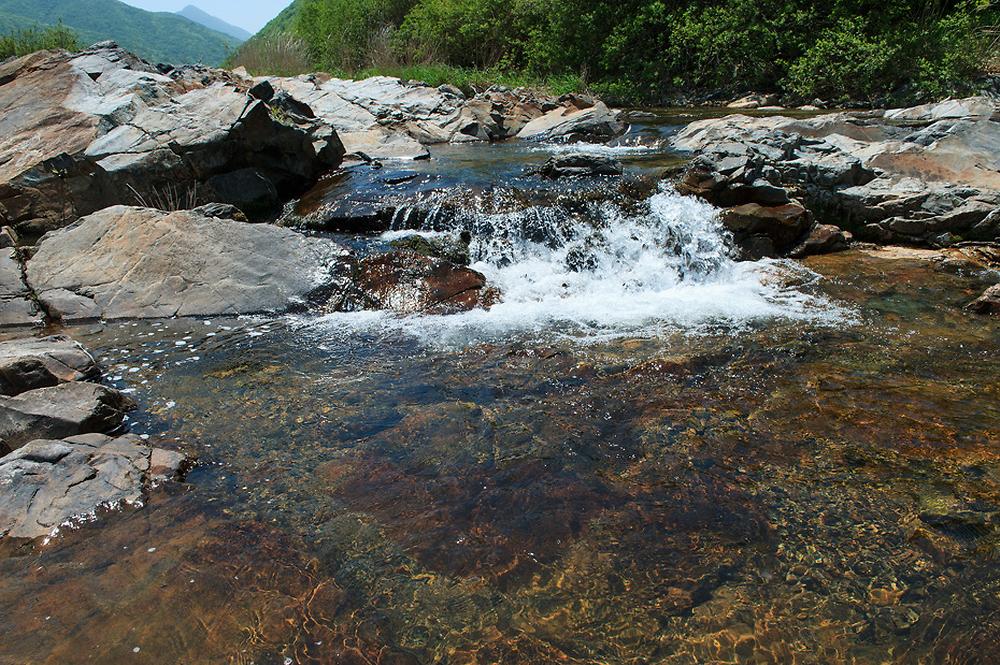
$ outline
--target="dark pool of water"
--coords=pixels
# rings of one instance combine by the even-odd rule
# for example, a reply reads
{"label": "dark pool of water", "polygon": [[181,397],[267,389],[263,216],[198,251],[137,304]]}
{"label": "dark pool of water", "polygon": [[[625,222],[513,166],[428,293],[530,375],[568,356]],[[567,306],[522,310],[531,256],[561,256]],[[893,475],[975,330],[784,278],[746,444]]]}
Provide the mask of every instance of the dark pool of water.
{"label": "dark pool of water", "polygon": [[853,252],[808,260],[823,278],[815,288],[858,314],[855,323],[833,326],[779,320],[583,346],[538,336],[443,350],[403,334],[370,328],[353,333],[299,320],[140,322],[78,328],[68,331],[99,354],[112,384],[131,391],[142,406],[131,421],[132,430],[201,458],[187,484],[166,486],[143,509],[111,514],[43,545],[0,545],[0,663],[677,663],[990,662],[1000,638],[1000,366],[1000,322],[960,310],[986,283],[977,272],[943,272],[928,262]]}

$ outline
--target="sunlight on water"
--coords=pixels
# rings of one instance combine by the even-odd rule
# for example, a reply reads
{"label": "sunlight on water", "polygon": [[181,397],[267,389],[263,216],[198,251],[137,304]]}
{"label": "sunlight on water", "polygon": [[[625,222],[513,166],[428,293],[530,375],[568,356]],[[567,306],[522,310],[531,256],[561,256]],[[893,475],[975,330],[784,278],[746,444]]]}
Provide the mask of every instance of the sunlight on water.
{"label": "sunlight on water", "polygon": [[[472,232],[473,266],[503,293],[503,302],[493,307],[450,316],[413,316],[404,318],[382,313],[339,313],[323,318],[321,325],[342,328],[383,327],[387,332],[411,334],[431,344],[459,345],[520,335],[569,337],[585,341],[598,341],[628,336],[653,335],[672,330],[743,326],[756,321],[779,318],[823,323],[849,320],[849,314],[821,297],[807,293],[809,284],[819,278],[795,262],[773,261],[740,264],[732,259],[730,240],[714,207],[664,186],[635,210],[616,203],[594,204],[586,214],[573,215],[562,208],[536,206],[514,212],[458,215],[455,226]],[[395,232],[385,236],[395,238],[405,234]]]}

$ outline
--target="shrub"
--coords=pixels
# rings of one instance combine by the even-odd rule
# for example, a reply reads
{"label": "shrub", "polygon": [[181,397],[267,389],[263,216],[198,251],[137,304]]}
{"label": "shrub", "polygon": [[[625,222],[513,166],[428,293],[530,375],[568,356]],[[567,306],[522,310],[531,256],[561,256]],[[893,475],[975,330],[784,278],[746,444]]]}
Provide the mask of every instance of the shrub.
{"label": "shrub", "polygon": [[78,37],[73,31],[59,23],[54,26],[43,28],[31,28],[17,31],[0,37],[0,59],[18,57],[42,50],[64,49],[72,51],[80,48]]}

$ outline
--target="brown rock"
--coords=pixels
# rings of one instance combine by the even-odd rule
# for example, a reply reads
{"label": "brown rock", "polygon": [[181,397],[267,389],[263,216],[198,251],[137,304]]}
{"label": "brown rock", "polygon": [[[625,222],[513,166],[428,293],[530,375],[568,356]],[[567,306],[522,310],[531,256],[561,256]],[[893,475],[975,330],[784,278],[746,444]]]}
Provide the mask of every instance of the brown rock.
{"label": "brown rock", "polygon": [[978,314],[987,314],[996,315],[1000,314],[1000,285],[994,285],[985,291],[981,297],[968,305],[967,309]]}
{"label": "brown rock", "polygon": [[403,314],[446,314],[469,310],[479,307],[490,307],[498,301],[498,293],[487,286],[485,277],[476,271],[442,260],[407,251],[397,251],[364,259],[359,263],[355,283],[360,293],[360,299],[366,308],[390,310]]}

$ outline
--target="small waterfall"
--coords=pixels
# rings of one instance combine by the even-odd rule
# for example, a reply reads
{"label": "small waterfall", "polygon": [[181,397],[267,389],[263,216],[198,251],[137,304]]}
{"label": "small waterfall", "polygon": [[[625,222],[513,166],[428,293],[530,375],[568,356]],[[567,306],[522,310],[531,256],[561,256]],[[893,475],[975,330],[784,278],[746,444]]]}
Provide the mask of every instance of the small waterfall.
{"label": "small waterfall", "polygon": [[[457,199],[453,191],[447,200],[422,200],[419,233],[436,236],[468,230],[472,235],[472,265],[503,293],[503,301],[490,309],[448,316],[332,315],[330,321],[368,326],[374,323],[420,336],[435,344],[505,339],[512,335],[566,336],[582,340],[596,340],[712,325],[742,325],[762,319],[781,318],[812,320],[840,318],[843,314],[824,299],[804,293],[800,286],[818,277],[794,262],[737,263],[733,260],[731,242],[715,208],[695,198],[682,196],[666,184],[647,199],[519,205],[508,191]],[[417,216],[403,211],[386,239],[399,237]]]}

